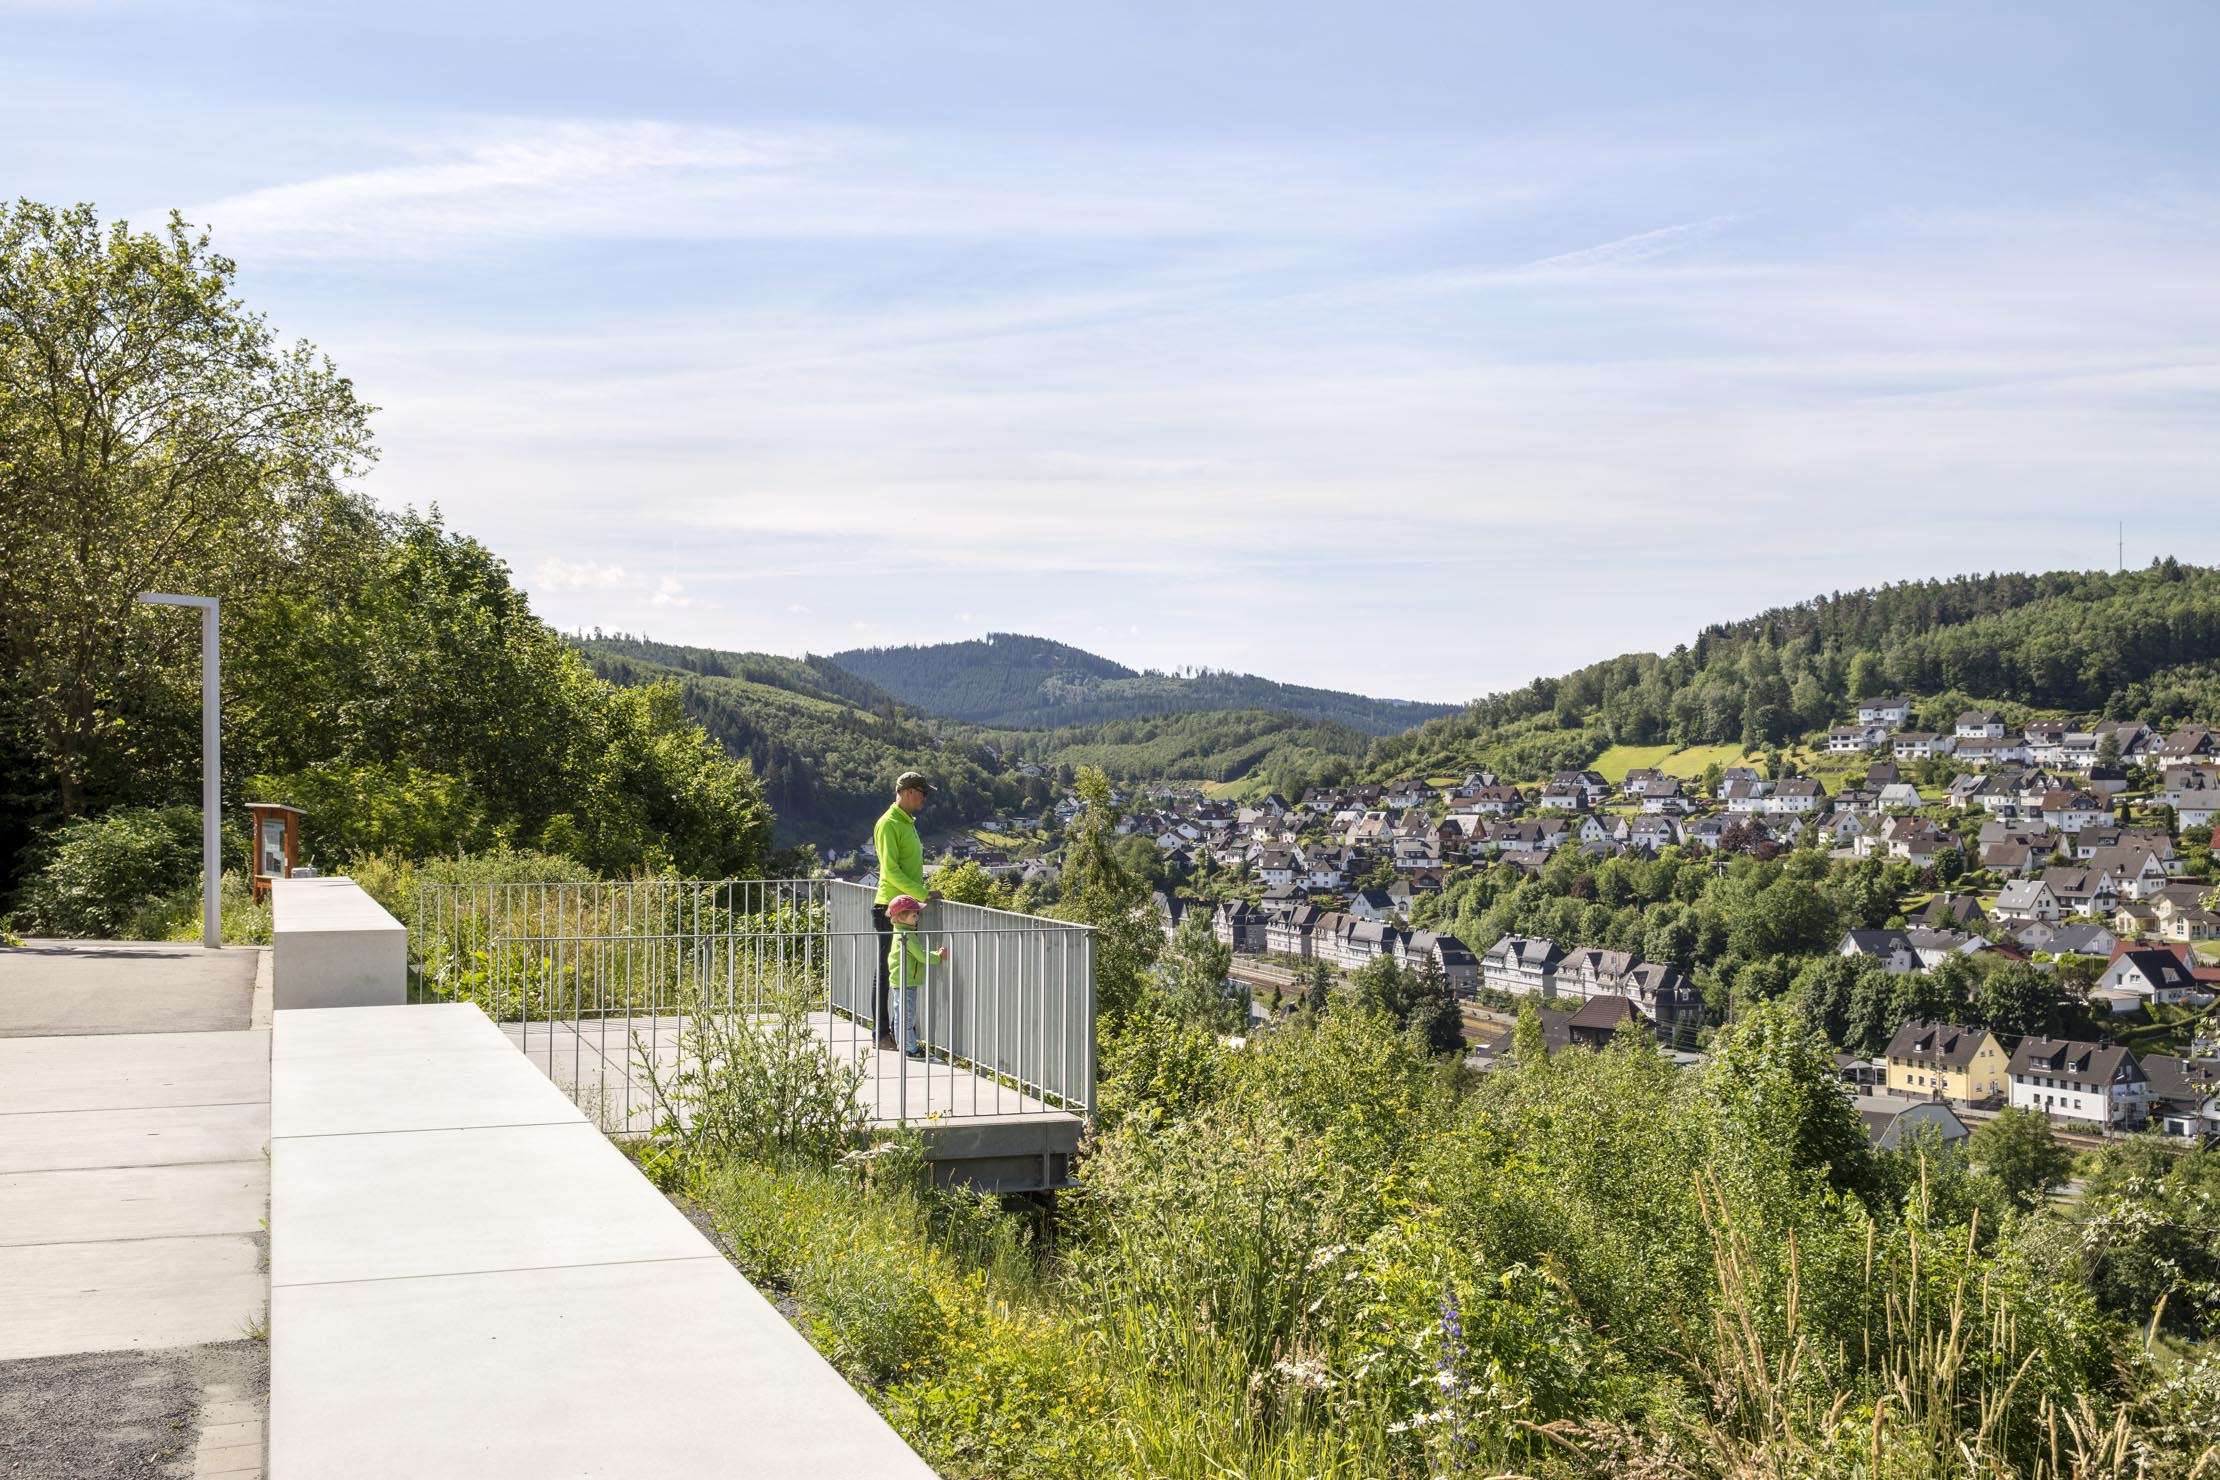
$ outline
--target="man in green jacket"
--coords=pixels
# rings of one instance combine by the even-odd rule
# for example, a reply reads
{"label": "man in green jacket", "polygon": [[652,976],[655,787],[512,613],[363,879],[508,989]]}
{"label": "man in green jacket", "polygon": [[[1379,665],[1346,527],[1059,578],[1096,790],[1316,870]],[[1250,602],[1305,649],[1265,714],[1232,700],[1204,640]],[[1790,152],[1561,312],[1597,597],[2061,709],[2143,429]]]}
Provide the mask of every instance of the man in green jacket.
{"label": "man in green jacket", "polygon": [[874,927],[881,938],[874,1022],[880,1049],[896,1048],[889,1012],[890,955],[894,932],[886,906],[905,894],[924,901],[938,898],[926,888],[923,873],[923,854],[915,820],[933,789],[921,772],[905,771],[896,781],[894,802],[874,825],[873,844],[879,867],[879,881],[872,913]]}

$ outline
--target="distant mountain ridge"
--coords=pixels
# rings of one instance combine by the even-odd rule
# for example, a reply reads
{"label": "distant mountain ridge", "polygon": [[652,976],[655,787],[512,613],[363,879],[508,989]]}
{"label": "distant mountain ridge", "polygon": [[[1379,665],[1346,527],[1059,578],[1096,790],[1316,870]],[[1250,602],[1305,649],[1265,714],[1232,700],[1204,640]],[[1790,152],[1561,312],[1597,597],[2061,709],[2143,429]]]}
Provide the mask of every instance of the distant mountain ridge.
{"label": "distant mountain ridge", "polygon": [[983,639],[938,644],[852,649],[821,659],[923,711],[973,723],[1012,729],[1068,727],[1185,711],[1273,710],[1378,736],[1399,734],[1428,720],[1460,712],[1457,706],[1403,701],[1281,683],[1255,676],[1203,670],[1189,676],[1139,671],[1067,644],[1019,634],[991,633]]}

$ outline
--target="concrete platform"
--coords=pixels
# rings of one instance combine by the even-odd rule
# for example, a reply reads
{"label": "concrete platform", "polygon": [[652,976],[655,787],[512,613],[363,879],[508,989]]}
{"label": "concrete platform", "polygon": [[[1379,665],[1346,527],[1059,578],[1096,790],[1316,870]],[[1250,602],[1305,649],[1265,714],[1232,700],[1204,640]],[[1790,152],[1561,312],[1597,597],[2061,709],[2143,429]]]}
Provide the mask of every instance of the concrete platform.
{"label": "concrete platform", "polygon": [[282,1013],[287,1027],[272,1049],[273,1133],[278,1138],[346,1133],[421,1131],[497,1125],[569,1124],[578,1111],[559,1089],[520,1060],[506,1038],[472,1005],[442,1004],[399,1008],[325,1008],[298,1019]]}
{"label": "concrete platform", "polygon": [[396,1475],[501,1477],[835,1476],[923,1480],[932,1473],[809,1345],[474,1006],[280,1010],[274,1019],[271,1472],[282,1480],[383,1480]]}
{"label": "concrete platform", "polygon": [[[959,1180],[987,1191],[1018,1193],[1059,1189],[1069,1184],[1069,1162],[1084,1126],[1080,1117],[959,1065],[933,1059],[918,1060],[876,1047],[873,1038],[844,1019],[818,1013],[811,1024],[825,1051],[863,1070],[857,1093],[871,1125],[884,1128],[903,1126],[919,1131],[943,1181]],[[676,1018],[667,1016],[595,1019],[582,1024],[507,1023],[498,1031],[609,1134],[645,1134],[653,1128],[655,1115],[644,1064],[667,1076],[677,1069],[683,1030]]]}

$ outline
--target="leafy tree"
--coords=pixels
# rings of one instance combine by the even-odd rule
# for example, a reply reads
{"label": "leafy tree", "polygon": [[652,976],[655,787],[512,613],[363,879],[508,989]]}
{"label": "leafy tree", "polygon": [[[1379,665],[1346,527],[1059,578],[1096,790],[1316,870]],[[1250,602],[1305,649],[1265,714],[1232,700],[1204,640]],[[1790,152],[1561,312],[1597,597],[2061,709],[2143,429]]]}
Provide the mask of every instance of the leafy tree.
{"label": "leafy tree", "polygon": [[1408,997],[1407,973],[1391,956],[1374,956],[1355,972],[1352,979],[1354,1001],[1360,1010],[1384,1017],[1400,1026],[1404,1022]]}
{"label": "leafy tree", "polygon": [[194,790],[199,736],[198,627],[134,602],[149,587],[213,594],[224,602],[226,793],[246,783],[310,805],[304,844],[323,863],[375,848],[429,853],[523,843],[558,848],[603,872],[676,869],[709,876],[758,874],[769,864],[770,815],[748,766],[724,755],[686,715],[675,683],[621,689],[598,681],[570,645],[536,618],[500,560],[431,517],[385,514],[338,483],[371,461],[367,414],[346,380],[306,345],[280,348],[266,324],[230,295],[234,267],[176,220],[160,235],[100,228],[89,206],[61,212],[27,202],[0,215],[0,572],[0,849],[9,855],[37,823],[127,805],[181,801]]}
{"label": "leafy tree", "polygon": [[1812,959],[1797,974],[1790,990],[1809,1026],[1833,1042],[1847,1044],[1854,1041],[1852,1027],[1853,1008],[1861,990],[1872,978],[1882,978],[1869,989],[1885,993],[1891,990],[1884,966],[1868,957],[1829,955]]}
{"label": "leafy tree", "polygon": [[1535,999],[1530,996],[1520,998],[1516,1012],[1511,1045],[1512,1062],[1523,1072],[1536,1072],[1548,1064],[1546,1039],[1543,1032]]}
{"label": "leafy tree", "polygon": [[1805,881],[1783,877],[1753,894],[1735,914],[1730,929],[1729,949],[1748,958],[1818,952],[1835,944],[1839,926],[1835,907],[1817,887]]}
{"label": "leafy tree", "polygon": [[2067,1027],[2072,1009],[2056,972],[2042,972],[2026,962],[2007,962],[1985,973],[1973,994],[1973,1014],[1979,1022],[1996,1031],[2014,1036],[2053,1035]]}
{"label": "leafy tree", "polygon": [[1093,926],[1096,931],[1096,980],[1099,1009],[1104,1017],[1115,1018],[1139,1000],[1148,972],[1161,952],[1163,942],[1157,915],[1146,888],[1121,867],[1114,846],[1119,815],[1108,778],[1097,768],[1081,767],[1073,781],[1083,805],[1067,830],[1063,898],[1055,911],[1058,916]]}
{"label": "leafy tree", "polygon": [[1159,972],[1165,1000],[1174,1017],[1222,1033],[1236,1032],[1240,1026],[1240,1002],[1226,990],[1233,956],[1229,945],[1217,939],[1209,912],[1198,908],[1186,911],[1163,954]]}
{"label": "leafy tree", "polygon": [[1462,1018],[1445,972],[1433,956],[1428,955],[1407,981],[1404,1017],[1406,1029],[1429,1053],[1438,1055],[1459,1052],[1465,1047]]}
{"label": "leafy tree", "polygon": [[1952,844],[1935,851],[1933,867],[1938,883],[1947,887],[1956,884],[1965,876],[1968,865],[1967,851],[1959,845]]}
{"label": "leafy tree", "polygon": [[1328,1010],[1331,1002],[1330,984],[1331,973],[1326,961],[1314,958],[1306,974],[1303,1002],[1305,1011],[1313,1017],[1323,1016]]}
{"label": "leafy tree", "polygon": [[0,549],[0,722],[49,775],[57,815],[75,817],[123,786],[122,731],[133,696],[161,690],[198,668],[198,625],[136,603],[137,592],[163,589],[232,598],[253,590],[283,551],[285,527],[300,505],[333,497],[337,480],[360,471],[374,458],[367,417],[350,384],[306,343],[281,348],[265,322],[231,295],[236,268],[174,215],[161,233],[134,233],[121,221],[104,230],[90,205],[59,209],[27,201],[0,212],[0,525],[9,532]]}
{"label": "leafy tree", "polygon": [[1856,1114],[1838,1088],[1832,1046],[1806,1026],[1793,1004],[1781,999],[1757,1004],[1720,1036],[1705,1067],[1703,1083],[1723,1144],[1739,1147],[1771,1147],[1791,1174],[1820,1178],[1840,1191],[1868,1193],[1877,1185],[1868,1141]]}
{"label": "leafy tree", "polygon": [[1966,1155],[1973,1165],[1994,1181],[2014,1204],[2023,1208],[2037,1207],[2072,1171],[2075,1155],[2055,1138],[2048,1117],[2038,1112],[2010,1106],[1975,1129],[1966,1142]]}
{"label": "leafy tree", "polygon": [[1014,900],[1010,887],[971,859],[954,866],[938,870],[932,877],[932,886],[944,899],[955,902],[1001,909],[1013,908]]}

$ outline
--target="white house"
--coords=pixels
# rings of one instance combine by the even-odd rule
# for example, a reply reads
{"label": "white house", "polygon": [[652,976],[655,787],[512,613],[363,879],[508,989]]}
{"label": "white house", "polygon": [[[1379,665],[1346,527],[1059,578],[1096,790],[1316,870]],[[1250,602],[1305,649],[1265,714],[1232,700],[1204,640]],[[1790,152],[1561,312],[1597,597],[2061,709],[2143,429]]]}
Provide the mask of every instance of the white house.
{"label": "white house", "polygon": [[1481,961],[1481,982],[1488,988],[1517,995],[1535,994],[1554,997],[1558,970],[1565,958],[1563,953],[1548,939],[1505,934],[1485,953]]}
{"label": "white house", "polygon": [[2012,1106],[2041,1112],[2055,1118],[2133,1129],[2141,1127],[2147,1119],[2150,1096],[2148,1081],[2133,1054],[2124,1047],[2030,1036],[2021,1040],[2010,1061],[2008,1099]]}
{"label": "white house", "polygon": [[1993,739],[2003,737],[2006,733],[2006,726],[2002,716],[1996,712],[1981,710],[1969,710],[1958,716],[1955,727],[1955,736],[1959,739]]}
{"label": "white house", "polygon": [[1934,732],[1899,731],[1891,739],[1892,754],[1898,759],[1922,760],[1949,753],[1955,744],[1955,737]]}
{"label": "white house", "polygon": [[2164,1005],[2175,1005],[2203,999],[2205,995],[2192,972],[2173,951],[2162,948],[2131,948],[2118,951],[2098,981],[2099,990],[2130,990],[2146,1002]]}
{"label": "white house", "polygon": [[1990,914],[2000,921],[2019,924],[2039,922],[2050,924],[2060,920],[2061,911],[2057,898],[2041,879],[2015,879],[2006,884],[1991,909]]}
{"label": "white house", "polygon": [[1907,723],[1912,709],[1912,700],[1899,696],[1886,696],[1861,699],[1858,703],[1858,721],[1865,725],[1880,725],[1895,729]]}
{"label": "white house", "polygon": [[1770,815],[1787,815],[1812,811],[1825,801],[1827,795],[1823,783],[1815,778],[1787,778],[1777,783],[1773,791],[1764,800],[1763,811]]}

